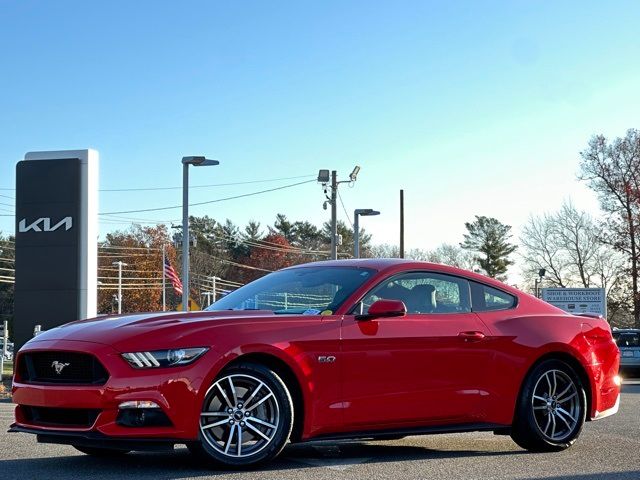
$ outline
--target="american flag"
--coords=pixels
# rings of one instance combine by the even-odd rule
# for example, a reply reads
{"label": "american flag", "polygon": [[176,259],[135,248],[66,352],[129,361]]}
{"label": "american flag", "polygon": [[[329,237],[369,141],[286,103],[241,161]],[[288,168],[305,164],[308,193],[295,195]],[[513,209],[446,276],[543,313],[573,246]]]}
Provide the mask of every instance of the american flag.
{"label": "american flag", "polygon": [[183,287],[182,283],[175,270],[171,265],[168,258],[165,258],[164,263],[164,273],[166,277],[170,279],[172,284],[173,288],[177,295],[182,295],[183,291]]}

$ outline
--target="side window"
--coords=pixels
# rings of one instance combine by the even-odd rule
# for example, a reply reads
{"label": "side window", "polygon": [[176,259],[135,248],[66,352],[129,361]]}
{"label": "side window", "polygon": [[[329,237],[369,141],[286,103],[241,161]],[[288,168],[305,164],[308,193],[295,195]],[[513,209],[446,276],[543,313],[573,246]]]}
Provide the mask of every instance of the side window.
{"label": "side window", "polygon": [[478,312],[485,311],[504,310],[516,307],[517,299],[512,295],[492,287],[472,281],[471,286],[473,310]]}
{"label": "side window", "polygon": [[364,297],[361,308],[362,313],[367,313],[370,306],[376,301],[380,299],[400,300],[405,303],[408,313],[426,314],[433,313],[455,313],[470,312],[469,287],[468,282],[461,278],[436,273],[418,272],[411,272],[392,277],[377,286]]}

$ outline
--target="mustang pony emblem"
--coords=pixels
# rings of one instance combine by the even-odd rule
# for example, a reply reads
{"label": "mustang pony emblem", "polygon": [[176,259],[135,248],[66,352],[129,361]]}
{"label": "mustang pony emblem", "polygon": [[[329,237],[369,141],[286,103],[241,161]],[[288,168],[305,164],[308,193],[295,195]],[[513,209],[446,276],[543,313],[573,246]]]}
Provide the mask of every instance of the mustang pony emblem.
{"label": "mustang pony emblem", "polygon": [[69,366],[71,364],[67,363],[62,363],[56,360],[57,361],[52,362],[51,367],[54,368],[56,374],[60,375],[65,367]]}

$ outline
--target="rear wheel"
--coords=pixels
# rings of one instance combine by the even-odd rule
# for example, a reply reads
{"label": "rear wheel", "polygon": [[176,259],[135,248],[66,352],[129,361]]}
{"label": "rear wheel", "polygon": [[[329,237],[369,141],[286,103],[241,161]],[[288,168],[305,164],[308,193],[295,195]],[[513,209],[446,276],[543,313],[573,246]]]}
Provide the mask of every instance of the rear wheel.
{"label": "rear wheel", "polygon": [[248,363],[234,366],[224,371],[214,382],[205,395],[199,422],[199,441],[187,445],[191,452],[229,466],[250,466],[272,459],[282,450],[291,433],[293,422],[293,403],[287,387],[275,372],[261,365]]}
{"label": "rear wheel", "polygon": [[570,447],[578,437],[582,429],[586,416],[586,395],[579,377],[569,365],[559,360],[547,360],[536,366],[526,379],[521,392],[511,434],[512,438],[519,446],[532,451],[558,451]]}
{"label": "rear wheel", "polygon": [[74,444],[74,448],[83,453],[89,455],[101,457],[116,457],[124,455],[130,452],[126,450],[107,448],[94,447],[76,446]]}

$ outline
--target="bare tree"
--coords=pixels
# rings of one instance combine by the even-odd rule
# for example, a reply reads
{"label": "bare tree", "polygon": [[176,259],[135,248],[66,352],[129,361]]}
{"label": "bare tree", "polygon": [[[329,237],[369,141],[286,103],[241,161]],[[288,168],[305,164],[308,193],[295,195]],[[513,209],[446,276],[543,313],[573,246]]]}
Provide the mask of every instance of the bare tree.
{"label": "bare tree", "polygon": [[570,280],[569,262],[555,233],[555,221],[552,215],[546,214],[540,217],[531,216],[527,224],[523,227],[520,240],[525,268],[523,275],[527,280],[541,269],[545,269],[547,273],[547,279],[550,284],[557,287],[565,288]]}
{"label": "bare tree", "polygon": [[474,259],[474,255],[458,246],[444,243],[436,248],[436,249],[426,252],[426,260],[431,262],[444,264],[468,270],[472,270],[476,269],[476,263]]}
{"label": "bare tree", "polygon": [[624,138],[617,138],[609,143],[603,135],[594,136],[589,143],[587,149],[581,152],[580,178],[588,182],[589,187],[597,193],[601,207],[607,216],[607,231],[603,238],[611,245],[626,256],[630,266],[631,287],[633,303],[633,314],[636,326],[640,328],[640,299],[638,278],[640,257],[638,241],[640,222],[640,134],[639,130],[629,129]]}
{"label": "bare tree", "polygon": [[529,221],[522,230],[521,241],[524,264],[523,276],[530,282],[536,276],[539,269],[543,268],[548,272],[544,280],[553,286],[564,287],[604,288],[610,305],[609,315],[610,319],[619,309],[624,307],[628,293],[627,286],[624,280],[627,272],[625,256],[601,240],[605,234],[601,225],[587,213],[577,209],[568,201],[557,212],[536,217],[530,217]]}
{"label": "bare tree", "polygon": [[[432,250],[427,250],[419,248],[412,248],[406,253],[406,258],[418,261],[422,261],[434,263],[439,263],[456,267],[468,270],[475,270],[474,256],[457,245],[443,244]],[[369,256],[373,258],[395,258],[399,257],[399,249],[396,245],[386,244],[379,244],[371,247]]]}
{"label": "bare tree", "polygon": [[373,245],[369,250],[368,255],[362,255],[372,258],[399,258],[399,247],[395,245],[389,244],[379,244],[377,245]]}

